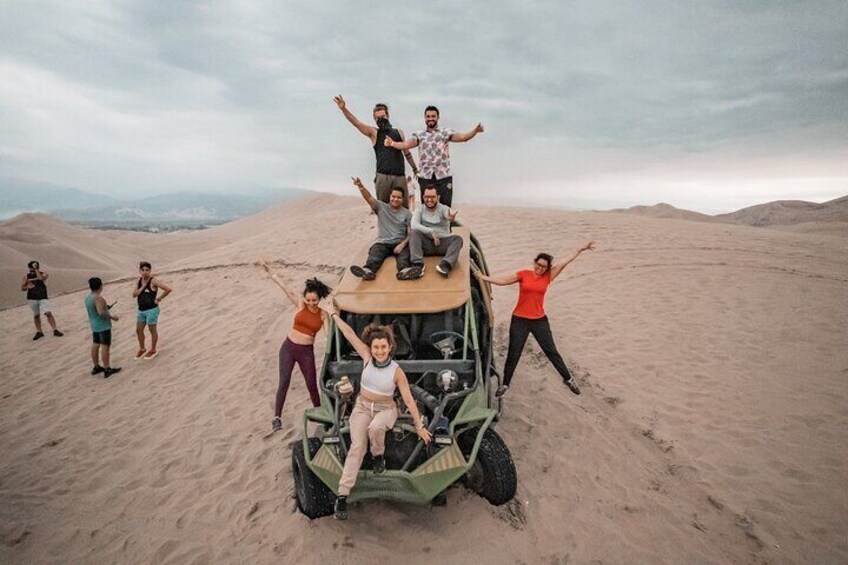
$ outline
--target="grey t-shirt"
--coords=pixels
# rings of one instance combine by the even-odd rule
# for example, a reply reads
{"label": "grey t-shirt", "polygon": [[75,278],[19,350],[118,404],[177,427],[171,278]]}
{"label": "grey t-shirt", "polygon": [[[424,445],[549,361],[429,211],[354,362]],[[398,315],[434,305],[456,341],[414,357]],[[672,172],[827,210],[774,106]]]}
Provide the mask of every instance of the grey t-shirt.
{"label": "grey t-shirt", "polygon": [[450,228],[450,220],[448,216],[450,209],[445,204],[438,204],[432,213],[426,207],[422,205],[417,208],[412,219],[412,229],[430,235],[435,232],[440,237],[446,237],[451,235]]}
{"label": "grey t-shirt", "polygon": [[396,212],[392,209],[390,205],[381,201],[377,201],[378,234],[377,243],[396,244],[401,242],[407,237],[412,215],[407,208],[402,207]]}

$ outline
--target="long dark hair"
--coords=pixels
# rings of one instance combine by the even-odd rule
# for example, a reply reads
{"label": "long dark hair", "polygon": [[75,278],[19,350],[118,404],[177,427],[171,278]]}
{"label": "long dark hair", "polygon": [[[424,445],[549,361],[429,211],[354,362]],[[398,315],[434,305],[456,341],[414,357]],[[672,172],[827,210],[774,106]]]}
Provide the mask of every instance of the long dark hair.
{"label": "long dark hair", "polygon": [[304,297],[308,293],[314,293],[318,295],[319,300],[326,298],[331,292],[333,290],[317,278],[307,279],[303,293]]}

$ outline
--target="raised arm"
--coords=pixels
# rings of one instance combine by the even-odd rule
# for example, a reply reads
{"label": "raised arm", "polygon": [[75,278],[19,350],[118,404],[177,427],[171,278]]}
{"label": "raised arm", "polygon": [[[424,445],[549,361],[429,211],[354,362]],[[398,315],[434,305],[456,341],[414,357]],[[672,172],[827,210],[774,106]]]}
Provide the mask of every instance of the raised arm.
{"label": "raised arm", "polygon": [[478,133],[482,133],[484,130],[482,124],[478,123],[472,130],[466,133],[453,133],[450,137],[450,141],[455,142],[466,142],[474,138]]}
{"label": "raised arm", "polygon": [[363,362],[367,362],[371,357],[370,347],[361,340],[354,329],[341,318],[334,306],[330,305],[322,305],[322,307],[336,323],[345,338],[357,352],[363,360]]}
{"label": "raised arm", "polygon": [[595,241],[590,241],[584,245],[584,246],[572,253],[572,255],[562,263],[552,266],[551,271],[551,282],[556,279],[566,266],[575,260],[584,252],[594,250],[595,245]]}
{"label": "raised arm", "polygon": [[[414,175],[417,176],[419,171],[411,151],[407,150],[402,150],[405,158],[409,164],[412,170]],[[405,141],[406,139],[404,132],[402,130],[398,130],[400,134],[402,140]]]}
{"label": "raised arm", "polygon": [[378,202],[368,190],[364,185],[361,180],[357,177],[351,177],[354,185],[358,188],[363,198],[369,205],[374,212],[377,212],[378,208]]}
{"label": "raised arm", "polygon": [[402,369],[398,367],[395,373],[395,383],[399,390],[406,406],[413,418],[418,435],[428,446],[432,436],[429,431],[425,428],[424,424],[416,403],[413,397],[409,386],[407,377]]}
{"label": "raised arm", "polygon": [[269,266],[264,259],[259,259],[258,264],[269,274],[272,281],[280,287],[295,307],[298,308],[301,306],[301,301],[299,296],[290,289],[285,286],[277,276],[276,274],[272,273]]}
{"label": "raised arm", "polygon": [[418,139],[415,137],[405,140],[401,142],[397,142],[392,139],[388,136],[385,137],[384,144],[386,147],[390,147],[398,150],[405,151],[405,152],[417,146],[418,144]]}
{"label": "raised arm", "polygon": [[346,103],[341,95],[337,95],[333,100],[342,112],[346,119],[365,136],[370,138],[373,143],[376,139],[377,130],[375,127],[366,125],[357,119],[346,107]]}
{"label": "raised arm", "polygon": [[46,281],[49,275],[45,272],[40,270],[36,270],[36,274],[38,279],[44,281]]}

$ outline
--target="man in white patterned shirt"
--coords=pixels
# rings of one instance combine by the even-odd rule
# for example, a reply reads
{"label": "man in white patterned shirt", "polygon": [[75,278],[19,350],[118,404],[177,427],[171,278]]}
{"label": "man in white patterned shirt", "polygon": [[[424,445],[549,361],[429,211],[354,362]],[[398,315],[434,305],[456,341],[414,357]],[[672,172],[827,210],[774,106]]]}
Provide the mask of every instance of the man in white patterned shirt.
{"label": "man in white patterned shirt", "polygon": [[406,141],[399,142],[387,137],[384,142],[385,146],[404,151],[415,147],[419,147],[419,171],[418,180],[421,191],[423,204],[423,190],[429,186],[436,186],[440,203],[451,207],[453,192],[453,183],[450,163],[449,142],[467,142],[484,131],[483,126],[479,123],[470,131],[466,133],[460,133],[448,128],[442,129],[438,128],[439,110],[434,106],[428,106],[425,110],[425,123],[428,129],[416,132]]}

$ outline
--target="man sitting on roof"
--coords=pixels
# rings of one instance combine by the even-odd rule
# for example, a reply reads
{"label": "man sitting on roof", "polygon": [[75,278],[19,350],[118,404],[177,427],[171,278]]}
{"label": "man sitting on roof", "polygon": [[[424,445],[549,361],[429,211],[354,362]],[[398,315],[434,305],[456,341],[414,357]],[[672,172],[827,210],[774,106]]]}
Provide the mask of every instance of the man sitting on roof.
{"label": "man sitting on roof", "polygon": [[436,267],[437,272],[445,277],[449,276],[458,259],[463,243],[462,237],[458,235],[452,235],[450,231],[450,224],[455,218],[458,212],[440,203],[437,189],[433,184],[423,188],[423,196],[424,206],[417,209],[412,218],[412,230],[409,243],[412,267],[408,272],[399,273],[398,278],[403,280],[420,278],[423,274],[424,268],[423,256],[439,256],[444,257]]}
{"label": "man sitting on roof", "polygon": [[369,248],[368,257],[364,266],[353,265],[349,268],[352,274],[364,280],[374,280],[377,272],[387,258],[393,254],[396,258],[396,262],[398,273],[398,278],[402,278],[402,273],[410,271],[410,252],[408,247],[411,213],[404,207],[405,191],[399,187],[392,188],[388,204],[374,198],[358,177],[352,181],[359,189],[362,196],[376,214],[378,221],[378,236],[376,242]]}

